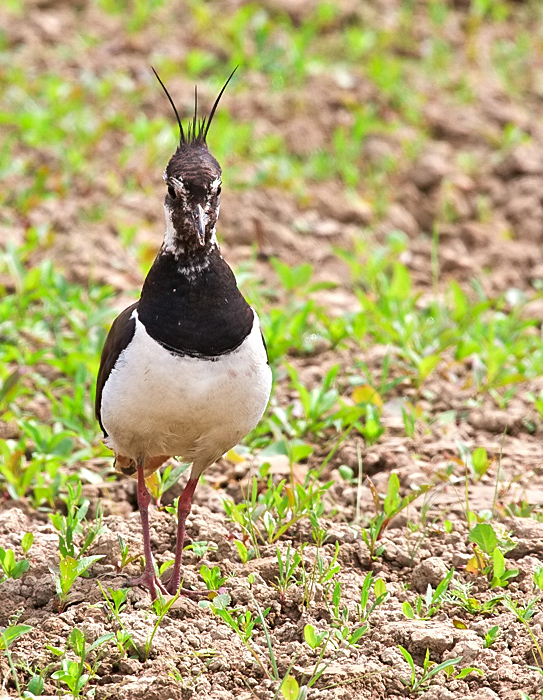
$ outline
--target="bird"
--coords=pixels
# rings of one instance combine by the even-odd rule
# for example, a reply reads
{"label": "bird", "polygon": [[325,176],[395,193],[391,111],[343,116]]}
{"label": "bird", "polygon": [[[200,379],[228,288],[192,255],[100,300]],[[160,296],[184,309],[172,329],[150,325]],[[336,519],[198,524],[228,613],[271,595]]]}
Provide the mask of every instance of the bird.
{"label": "bird", "polygon": [[[147,588],[153,600],[160,594],[197,596],[197,592],[181,588],[181,566],[186,524],[197,483],[202,473],[245,437],[260,421],[268,404],[272,386],[272,375],[258,315],[240,292],[233,272],[222,256],[215,233],[220,206],[222,169],[207,145],[208,132],[222,95],[237,69],[233,70],[217,97],[208,116],[198,118],[198,93],[195,87],[194,114],[184,131],[179,113],[165,85],[152,68],[176,115],[180,140],[162,176],[166,187],[164,206],[166,228],[162,245],[145,279],[139,300],[121,312],[112,324],[103,347],[96,387],[95,414],[103,433],[103,443],[114,452],[116,471],[137,478],[137,495],[143,535],[145,566],[142,575],[129,583]],[[175,558],[171,576],[165,584],[156,574],[150,543],[149,520],[150,495],[145,480],[173,456],[192,465],[190,476],[178,500],[178,522]]]}

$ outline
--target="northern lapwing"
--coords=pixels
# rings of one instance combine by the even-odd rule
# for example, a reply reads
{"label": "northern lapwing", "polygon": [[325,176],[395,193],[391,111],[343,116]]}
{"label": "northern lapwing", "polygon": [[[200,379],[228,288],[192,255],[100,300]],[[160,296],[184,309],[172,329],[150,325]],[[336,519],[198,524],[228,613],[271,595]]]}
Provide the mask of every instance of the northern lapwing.
{"label": "northern lapwing", "polygon": [[[221,255],[216,236],[221,190],[222,169],[207,147],[207,137],[215,111],[233,73],[222,88],[208,116],[198,120],[196,89],[194,115],[185,132],[173,101],[158,74],[154,71],[174,110],[180,130],[180,142],[163,175],[166,186],[164,206],[166,226],[163,244],[143,284],[140,299],[122,312],[112,324],[102,352],[96,392],[96,415],[104,434],[104,442],[114,452],[116,470],[138,478],[137,494],[144,540],[145,571],[133,584],[146,586],[155,600],[158,590],[174,595],[179,591],[186,519],[191,509],[193,495],[200,475],[255,427],[262,416],[270,396],[272,377],[258,316],[239,291],[232,270]],[[151,552],[148,508],[151,498],[144,480],[173,455],[192,464],[190,476],[178,502],[178,525],[175,560],[171,577],[165,585],[156,575]]]}

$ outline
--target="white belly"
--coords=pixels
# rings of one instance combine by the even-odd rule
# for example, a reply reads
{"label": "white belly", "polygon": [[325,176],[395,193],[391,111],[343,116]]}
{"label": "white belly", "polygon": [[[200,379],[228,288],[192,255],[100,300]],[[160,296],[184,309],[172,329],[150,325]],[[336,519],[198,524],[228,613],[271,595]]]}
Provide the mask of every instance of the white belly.
{"label": "white belly", "polygon": [[237,443],[254,428],[262,416],[270,395],[272,380],[256,314],[252,330],[239,348],[214,360],[178,356],[171,353],[150,337],[134,311],[136,322],[135,336],[120,355],[104,386],[102,398],[101,417],[108,436],[105,442],[115,453],[134,459],[160,455],[175,456],[194,463],[194,472],[201,472]]}

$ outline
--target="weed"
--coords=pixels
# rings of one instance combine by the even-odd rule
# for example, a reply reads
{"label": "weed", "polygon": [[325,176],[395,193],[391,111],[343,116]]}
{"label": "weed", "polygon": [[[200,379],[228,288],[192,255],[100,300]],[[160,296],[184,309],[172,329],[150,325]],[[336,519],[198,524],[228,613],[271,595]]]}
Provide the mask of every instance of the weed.
{"label": "weed", "polygon": [[[85,518],[90,503],[88,499],[81,499],[81,482],[76,485],[67,484],[68,494],[63,498],[67,508],[67,516],[57,513],[48,514],[52,523],[59,534],[59,549],[62,558],[68,558],[77,559],[82,557],[85,552],[91,545],[106,529],[102,524],[103,511],[99,504],[96,509],[94,522],[90,524]],[[86,533],[82,544],[77,551],[74,538],[83,534],[85,529]]]}
{"label": "weed", "polygon": [[[0,580],[0,583],[8,579],[18,579],[28,570],[30,563],[30,559],[23,559],[16,561],[14,550],[6,550],[0,547],[0,567],[3,572],[3,576]],[[25,556],[31,548],[34,538],[33,533],[26,533],[21,540],[21,547]]]}
{"label": "weed", "polygon": [[116,561],[116,567],[119,572],[126,566],[140,558],[141,554],[130,555],[129,550],[129,546],[119,534],[118,539],[120,550],[120,559]]}
{"label": "weed", "polygon": [[18,625],[16,623],[21,613],[19,612],[11,619],[8,628],[0,628],[0,651],[3,651],[7,659],[16,688],[18,696],[20,697],[21,691],[17,672],[11,656],[10,647],[15,641],[25,634],[27,634],[33,630],[31,626],[22,624]]}
{"label": "weed", "polygon": [[[399,644],[398,648],[411,668],[411,675],[409,680],[401,678],[402,683],[415,693],[422,692],[428,687],[430,679],[438,673],[444,670],[448,675],[456,672],[454,668],[462,659],[462,656],[454,659],[449,659],[439,664],[429,660],[429,650],[427,649],[423,664],[422,672],[419,676],[413,659],[409,651]],[[460,672],[453,676],[454,679],[461,679],[473,672],[479,673],[481,676],[483,671],[474,667],[465,667]]]}
{"label": "weed", "polygon": [[[268,479],[267,488],[263,494],[258,494],[258,480],[253,476],[251,491],[245,503],[236,504],[224,498],[223,503],[227,516],[241,527],[244,538],[243,545],[249,539],[256,555],[259,556],[259,544],[266,542],[272,544],[285,534],[296,523],[303,518],[313,515],[317,518],[322,515],[324,508],[323,496],[333,482],[323,484],[309,474],[304,485],[298,484],[288,485],[284,479],[275,486],[271,475]],[[243,548],[237,547],[241,557],[249,556]]]}
{"label": "weed", "polygon": [[536,612],[536,606],[540,601],[539,597],[535,597],[523,605],[514,600],[509,596],[503,596],[502,603],[505,608],[515,615],[518,621],[525,627],[531,638],[534,646],[537,651],[538,660],[536,659],[538,670],[543,666],[543,651],[536,636],[530,627],[529,622]]}
{"label": "weed", "polygon": [[439,613],[452,580],[454,573],[454,569],[451,569],[437,587],[434,592],[429,583],[427,589],[425,596],[417,596],[414,609],[408,601],[404,601],[402,608],[404,614],[407,618],[412,619],[416,618],[427,620]]}
{"label": "weed", "polygon": [[277,583],[273,585],[279,590],[281,609],[283,609],[285,604],[287,588],[292,584],[297,582],[296,574],[298,569],[301,565],[302,560],[300,554],[296,551],[292,552],[290,543],[288,542],[284,561],[280,549],[276,548],[277,559],[278,563],[278,575],[276,578]]}
{"label": "weed", "polygon": [[[269,612],[269,608],[263,611],[258,605],[258,612],[256,615],[248,610],[244,612],[234,611],[227,610],[230,603],[230,596],[227,594],[219,594],[211,601],[204,600],[199,602],[199,607],[210,609],[214,614],[222,619],[238,636],[243,645],[247,648],[262,671],[267,678],[271,677],[267,665],[255,648],[251,641],[254,629],[256,624],[260,624],[265,629],[265,617]],[[278,681],[278,673],[275,658],[266,629],[266,636],[270,651],[271,648],[270,660],[273,676]]]}
{"label": "weed", "polygon": [[503,551],[508,552],[517,545],[507,534],[499,539],[494,528],[490,523],[479,523],[470,530],[469,536],[474,548],[474,556],[466,566],[466,570],[487,575],[491,582],[491,588],[507,586],[510,579],[516,577],[519,573],[518,569],[506,569]]}
{"label": "weed", "polygon": [[[95,676],[99,666],[100,659],[99,655],[91,665],[86,658],[95,650],[114,638],[115,634],[109,633],[101,636],[87,647],[86,634],[76,627],[70,633],[67,640],[65,651],[49,645],[46,647],[56,655],[64,657],[61,662],[61,668],[53,673],[51,678],[66,685],[74,698],[79,698],[86,684]],[[65,656],[69,650],[79,659],[72,661]]]}
{"label": "weed", "polygon": [[200,573],[209,591],[218,591],[224,584],[227,580],[227,577],[222,577],[218,566],[214,566],[213,569],[209,569],[205,564],[200,567]]}
{"label": "weed", "polygon": [[503,598],[503,595],[495,596],[482,603],[472,596],[473,582],[463,583],[459,580],[453,579],[448,590],[443,594],[443,602],[459,606],[468,613],[473,615],[482,614],[489,614],[495,611],[497,606]]}
{"label": "weed", "polygon": [[372,493],[376,515],[370,522],[367,528],[362,530],[362,536],[364,541],[368,547],[370,554],[370,559],[373,560],[381,555],[384,550],[384,545],[378,545],[379,540],[392,519],[408,506],[421,495],[425,493],[430,489],[430,485],[423,485],[416,491],[402,498],[399,495],[400,484],[397,474],[392,473],[389,478],[387,489],[387,493],[381,505],[381,500],[378,493],[370,479],[366,477]]}
{"label": "weed", "polygon": [[494,625],[485,633],[484,642],[484,648],[489,648],[496,640],[499,636],[501,631],[498,625]]}
{"label": "weed", "polygon": [[61,556],[58,569],[50,567],[51,574],[52,574],[58,599],[59,611],[62,612],[65,608],[68,596],[72,586],[77,578],[84,575],[87,570],[97,561],[103,558],[103,555],[93,555],[95,556],[83,557],[77,560],[70,556]]}

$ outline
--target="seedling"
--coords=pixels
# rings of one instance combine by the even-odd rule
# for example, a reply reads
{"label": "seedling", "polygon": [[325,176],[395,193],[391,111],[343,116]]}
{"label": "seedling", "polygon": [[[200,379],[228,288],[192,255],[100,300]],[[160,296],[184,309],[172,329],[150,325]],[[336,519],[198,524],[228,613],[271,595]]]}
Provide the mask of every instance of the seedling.
{"label": "seedling", "polygon": [[[59,549],[62,558],[80,558],[99,535],[104,532],[106,528],[102,525],[103,511],[99,504],[96,510],[94,523],[90,524],[85,518],[90,503],[88,499],[81,499],[81,482],[75,488],[72,484],[68,484],[68,494],[63,498],[67,507],[67,516],[57,513],[50,513],[49,517],[59,534]],[[86,533],[83,542],[79,548],[76,547],[75,538],[83,534],[86,529]]]}
{"label": "seedling", "polygon": [[498,538],[493,526],[488,523],[479,523],[470,530],[470,540],[473,544],[474,550],[474,556],[465,567],[467,571],[480,573],[489,577],[491,582],[491,588],[507,586],[510,579],[515,577],[519,574],[519,569],[506,569],[504,556],[502,550],[509,551],[517,545],[509,536]]}
{"label": "seedling", "polygon": [[362,537],[367,546],[370,551],[370,559],[373,560],[380,556],[384,550],[384,545],[377,545],[380,538],[392,519],[419,497],[430,489],[430,485],[423,485],[418,490],[413,492],[402,498],[399,495],[400,484],[397,474],[393,472],[389,478],[387,492],[382,504],[379,495],[370,478],[366,476],[373,498],[376,515],[369,524],[368,527],[362,530]]}
{"label": "seedling", "polygon": [[220,570],[218,566],[214,566],[213,569],[209,569],[205,564],[200,567],[200,573],[208,590],[213,591],[218,591],[224,584],[227,580],[227,577],[222,577]]}
{"label": "seedling", "polygon": [[501,631],[498,625],[494,625],[485,633],[484,642],[484,648],[489,648],[496,640],[500,634]]}
{"label": "seedling", "polygon": [[[307,687],[310,688],[315,684],[330,665],[336,660],[341,649],[346,646],[351,646],[356,647],[358,642],[367,630],[367,625],[351,631],[347,628],[340,630],[325,630],[321,632],[317,632],[313,625],[307,623],[304,627],[304,638],[309,647],[315,651],[320,648],[320,651],[312,673],[307,682]],[[329,660],[321,665],[323,658],[329,644],[336,648],[336,651]]]}
{"label": "seedling", "polygon": [[482,603],[472,596],[471,593],[473,586],[473,582],[463,583],[455,578],[451,583],[449,590],[444,593],[443,602],[457,605],[470,614],[489,614],[494,612],[499,602],[503,599],[502,595],[496,596]]}
{"label": "seedling", "polygon": [[[409,680],[401,678],[402,683],[410,689],[414,693],[420,693],[428,688],[430,679],[438,673],[444,671],[449,675],[454,672],[454,667],[462,660],[462,656],[454,659],[449,659],[437,665],[429,659],[429,649],[426,650],[422,672],[419,677],[413,659],[409,651],[399,644],[398,648],[411,668],[411,675]],[[482,671],[474,667],[466,667],[453,677],[456,679],[462,679],[474,671],[482,675]]]}
{"label": "seedling", "polygon": [[[360,604],[357,604],[357,612],[360,623],[367,623],[372,612],[386,600],[389,595],[387,591],[385,582],[380,578],[374,579],[374,572],[369,572],[365,577],[361,590]],[[372,583],[375,598],[372,604],[370,602],[370,594]]]}
{"label": "seedling", "polygon": [[95,556],[84,557],[78,560],[69,556],[61,557],[58,570],[50,567],[59,601],[59,611],[62,612],[65,608],[68,596],[72,586],[76,579],[81,576],[97,561],[103,558],[103,555],[93,555]]}
{"label": "seedling", "polygon": [[273,585],[279,590],[281,609],[285,606],[286,592],[290,585],[297,582],[296,577],[296,570],[301,566],[301,555],[296,551],[292,552],[290,542],[287,546],[284,562],[280,549],[276,548],[279,574],[276,578],[277,583]]}
{"label": "seedling", "polygon": [[503,605],[516,616],[517,620],[525,627],[531,638],[539,658],[537,661],[537,668],[540,669],[543,665],[543,651],[536,636],[530,627],[529,622],[536,612],[536,606],[540,601],[538,597],[532,598],[526,605],[522,606],[517,602],[512,600],[510,596],[504,596],[503,601]]}
{"label": "seedling", "polygon": [[[235,610],[230,611],[228,607],[231,601],[229,594],[219,594],[211,601],[203,600],[198,603],[199,607],[208,609],[223,620],[238,636],[240,640],[250,653],[259,667],[267,678],[272,678],[267,665],[256,650],[251,641],[254,628],[257,623],[261,624],[267,631],[265,623],[265,617],[269,612],[270,608],[263,611],[257,603],[258,614],[255,614],[248,610],[243,613]],[[270,660],[274,679],[279,680],[275,658],[268,634],[267,639],[271,651]],[[256,602],[254,598],[252,602]]]}
{"label": "seedling", "polygon": [[175,466],[169,464],[162,470],[158,470],[146,479],[147,486],[156,503],[159,508],[161,499],[164,493],[170,489],[189,468],[191,464],[182,463]]}
{"label": "seedling", "polygon": [[538,566],[534,572],[533,576],[534,586],[541,591],[542,589],[543,591],[543,566]]}
{"label": "seedling", "polygon": [[[18,561],[15,558],[15,554],[13,550],[6,550],[0,547],[0,567],[3,572],[3,576],[0,580],[0,583],[8,579],[18,579],[28,570],[30,563],[30,559],[22,559]],[[33,533],[27,533],[22,537],[21,546],[25,555],[26,555],[32,545],[34,537]]]}
{"label": "seedling", "polygon": [[429,583],[427,589],[425,596],[417,596],[415,607],[415,611],[408,601],[404,601],[402,607],[402,611],[407,618],[412,619],[416,617],[420,619],[426,620],[430,619],[440,611],[450,584],[455,570],[451,569],[439,584],[434,591]]}
{"label": "seedling", "polygon": [[48,646],[49,650],[58,655],[63,655],[70,649],[78,659],[74,661],[64,657],[61,662],[61,668],[52,674],[51,678],[65,684],[72,694],[73,698],[79,698],[84,687],[94,677],[99,666],[99,656],[91,665],[87,660],[87,656],[116,636],[112,632],[101,636],[87,647],[85,634],[75,627],[70,633],[64,651],[54,647]]}
{"label": "seedling", "polygon": [[[11,656],[10,647],[13,643],[23,635],[29,633],[34,629],[31,626],[22,624],[21,625],[11,624],[6,628],[0,628],[0,650],[5,653],[16,688],[19,698],[21,693],[17,672]],[[20,617],[21,611],[15,616],[15,621]]]}
{"label": "seedling", "polygon": [[129,546],[119,534],[118,539],[120,550],[120,559],[116,561],[116,569],[120,572],[125,567],[131,563],[139,559],[142,554],[130,555],[129,550]]}
{"label": "seedling", "polygon": [[166,599],[158,590],[158,596],[152,605],[157,618],[152,630],[145,642],[144,648],[143,661],[147,661],[151,652],[153,639],[162,621],[172,606],[177,600],[180,594],[180,589],[176,595],[168,599]]}

